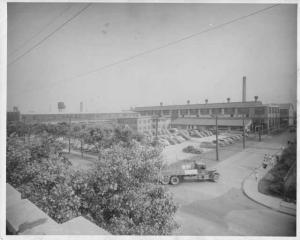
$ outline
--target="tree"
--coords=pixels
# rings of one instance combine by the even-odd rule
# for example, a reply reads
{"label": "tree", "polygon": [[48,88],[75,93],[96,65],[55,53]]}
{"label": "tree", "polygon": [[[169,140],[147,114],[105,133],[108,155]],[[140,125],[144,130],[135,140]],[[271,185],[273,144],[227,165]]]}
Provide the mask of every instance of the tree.
{"label": "tree", "polygon": [[22,198],[27,198],[33,202],[51,217],[60,223],[65,221],[80,214],[80,198],[74,194],[71,181],[75,175],[74,171],[70,168],[71,164],[68,159],[60,155],[52,148],[38,141],[24,144],[19,138],[12,136],[7,139],[7,181],[19,190],[21,193]]}
{"label": "tree", "polygon": [[83,157],[83,144],[86,138],[88,138],[88,133],[85,125],[74,125],[72,129],[71,130],[71,136],[76,139],[79,139],[80,141],[80,148],[82,159]]}
{"label": "tree", "polygon": [[[158,180],[159,172],[162,166],[162,161],[160,157],[161,149],[155,147],[145,146],[135,141],[126,147],[121,144],[115,145],[102,151],[100,155],[100,159],[97,163],[93,172],[83,181],[79,185],[78,181],[73,181],[75,185],[75,192],[81,196],[82,202],[82,213],[88,214],[100,226],[115,234],[169,234],[177,225],[173,218],[177,208],[173,201],[172,197],[163,186],[159,185]],[[84,186],[83,182],[87,183]]]}
{"label": "tree", "polygon": [[53,132],[58,130],[49,129],[47,125],[43,125],[38,128],[43,131],[42,137],[34,141],[23,143],[15,134],[7,138],[7,181],[19,190],[23,196],[29,199],[55,220],[60,223],[79,215],[84,215],[100,226],[115,234],[169,234],[177,225],[173,218],[177,207],[167,189],[158,183],[159,175],[162,164],[161,154],[162,148],[138,142],[131,138],[131,133],[122,131],[118,143],[113,142],[115,138],[112,129],[95,128],[84,131],[85,138],[99,147],[99,160],[89,172],[75,172],[71,167],[71,162],[65,157],[60,155],[58,149],[60,144],[54,136],[58,135]]}
{"label": "tree", "polygon": [[96,149],[97,153],[100,153],[101,149],[103,149],[111,146],[113,142],[113,134],[112,129],[108,128],[105,128],[97,127],[95,128],[89,128],[85,133],[83,137],[84,137],[84,141],[85,143],[93,145]]}

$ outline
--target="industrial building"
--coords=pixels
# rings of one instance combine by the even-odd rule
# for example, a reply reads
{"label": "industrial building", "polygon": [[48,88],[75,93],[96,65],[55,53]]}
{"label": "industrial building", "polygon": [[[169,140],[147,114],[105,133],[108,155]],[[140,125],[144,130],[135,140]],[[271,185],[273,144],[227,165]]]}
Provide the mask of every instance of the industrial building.
{"label": "industrial building", "polygon": [[201,130],[215,128],[216,122],[216,117],[218,117],[218,128],[221,130],[243,130],[243,126],[247,130],[251,131],[266,130],[267,132],[295,124],[294,113],[295,112],[292,104],[264,104],[255,97],[254,101],[238,102],[230,102],[229,98],[224,103],[210,103],[206,100],[204,104],[191,104],[189,100],[187,104],[179,105],[165,105],[161,104],[157,106],[137,107],[132,111],[117,113],[83,113],[35,114],[21,114],[17,112],[8,113],[8,121],[17,118],[24,122],[31,123],[49,123],[66,122],[92,124],[103,123],[112,123],[127,126],[140,133],[149,133],[156,134],[157,131],[171,127],[186,129],[191,129],[193,128]]}
{"label": "industrial building", "polygon": [[283,126],[290,126],[295,124],[296,117],[294,113],[295,113],[295,111],[293,105],[289,103],[285,103],[287,104],[279,104],[280,116],[280,125]]}
{"label": "industrial building", "polygon": [[[65,122],[91,124],[103,123],[118,124],[123,126],[127,126],[136,131],[142,133],[149,133],[156,134],[156,131],[159,131],[163,129],[167,129],[170,125],[171,119],[162,117],[159,118],[151,116],[142,116],[138,113],[129,111],[128,112],[114,113],[72,113],[50,114],[23,114],[17,119],[27,123],[52,123]],[[8,113],[8,117],[12,115],[11,113]]]}
{"label": "industrial building", "polygon": [[[169,105],[165,106],[161,103],[159,106],[137,107],[133,110],[143,116],[154,116],[167,117],[171,118],[171,125],[174,127],[187,128],[208,129],[215,126],[215,118],[218,117],[218,124],[221,129],[236,130],[241,130],[244,125],[247,129],[254,131],[259,127],[269,131],[280,128],[280,106],[283,107],[283,105],[277,104],[264,104],[255,97],[255,101],[237,102],[230,102],[229,97],[225,103],[210,103],[206,100],[205,104],[190,104],[189,100],[186,105]],[[287,112],[289,118],[293,116],[292,110]],[[290,121],[289,124],[293,124]]]}
{"label": "industrial building", "polygon": [[125,118],[121,118],[117,119],[117,123],[120,125],[127,126],[136,131],[140,133],[150,133],[154,135],[157,133],[156,131],[160,132],[161,130],[169,128],[171,123],[171,119],[166,117],[143,116],[139,116],[137,117]]}
{"label": "industrial building", "polygon": [[132,112],[122,112],[120,113],[72,113],[50,114],[22,114],[21,116],[21,120],[25,122],[29,122],[33,123],[37,122],[42,123],[48,123],[67,122],[72,121],[70,122],[90,123],[94,123],[106,121],[115,121],[119,118],[125,118],[138,117],[139,115],[138,113]]}

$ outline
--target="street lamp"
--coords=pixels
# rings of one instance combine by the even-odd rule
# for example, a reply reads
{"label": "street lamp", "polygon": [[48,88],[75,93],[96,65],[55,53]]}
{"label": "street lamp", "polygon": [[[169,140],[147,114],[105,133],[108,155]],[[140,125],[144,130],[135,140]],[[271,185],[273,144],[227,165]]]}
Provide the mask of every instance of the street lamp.
{"label": "street lamp", "polygon": [[245,114],[242,114],[243,128],[243,149],[245,149]]}
{"label": "street lamp", "polygon": [[219,161],[219,149],[218,144],[219,146],[218,139],[218,115],[216,114],[217,115],[212,115],[210,116],[215,117],[216,134],[216,161]]}

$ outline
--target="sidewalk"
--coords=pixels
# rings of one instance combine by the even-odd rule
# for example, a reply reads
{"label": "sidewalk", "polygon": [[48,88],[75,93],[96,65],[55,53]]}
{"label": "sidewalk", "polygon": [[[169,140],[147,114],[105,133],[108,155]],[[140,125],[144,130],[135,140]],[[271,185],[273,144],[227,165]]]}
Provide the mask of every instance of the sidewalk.
{"label": "sidewalk", "polygon": [[[280,212],[284,213],[289,215],[296,216],[296,204],[286,202],[279,198],[263,194],[258,191],[258,184],[259,180],[257,180],[256,179],[255,173],[254,171],[243,181],[242,185],[242,189],[246,196],[258,203],[274,210]],[[259,178],[258,179],[260,179],[268,172],[269,168],[265,169],[261,168],[259,168],[257,172],[259,176]]]}

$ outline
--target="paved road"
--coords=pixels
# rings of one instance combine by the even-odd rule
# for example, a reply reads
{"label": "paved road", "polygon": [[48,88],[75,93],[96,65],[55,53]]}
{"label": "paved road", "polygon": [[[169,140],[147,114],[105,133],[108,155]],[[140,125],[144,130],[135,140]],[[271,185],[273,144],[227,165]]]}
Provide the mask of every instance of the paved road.
{"label": "paved road", "polygon": [[248,147],[245,151],[238,150],[228,158],[218,163],[212,164],[222,174],[219,183],[207,182],[184,182],[177,186],[169,186],[174,195],[175,200],[180,206],[176,216],[176,221],[182,226],[173,234],[177,235],[201,235],[210,236],[233,235],[256,236],[295,236],[296,232],[296,218],[291,216],[274,211],[258,204],[247,198],[243,193],[241,189],[241,184],[245,177],[249,175],[253,169],[260,164],[265,153],[274,153],[291,137],[288,132],[270,139],[265,139],[264,142],[247,142]]}

